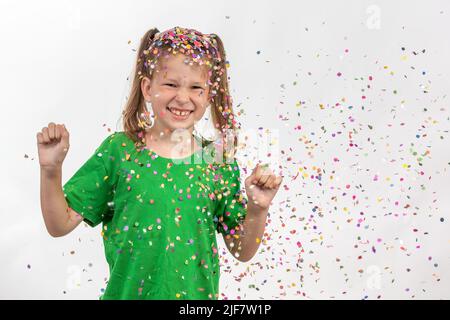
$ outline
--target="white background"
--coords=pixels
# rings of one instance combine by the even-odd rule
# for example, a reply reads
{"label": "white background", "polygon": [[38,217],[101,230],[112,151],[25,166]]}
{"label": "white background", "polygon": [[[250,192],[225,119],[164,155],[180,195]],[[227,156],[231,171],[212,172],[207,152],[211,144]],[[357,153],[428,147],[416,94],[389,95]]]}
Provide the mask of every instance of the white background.
{"label": "white background", "polygon": [[[108,134],[122,130],[120,116],[130,85],[129,80],[140,38],[149,28],[156,27],[161,31],[177,26],[193,28],[205,33],[216,33],[223,39],[230,64],[229,75],[235,110],[244,112],[239,116],[247,142],[239,157],[245,172],[251,170],[258,160],[270,163],[277,174],[285,174],[285,180],[271,207],[267,235],[257,255],[247,264],[239,263],[226,251],[221,239],[222,267],[221,294],[230,299],[450,299],[449,174],[449,55],[450,6],[448,1],[141,1],[34,1],[0,0],[0,13],[1,163],[0,299],[98,299],[109,275],[104,255],[99,226],[93,229],[83,223],[65,238],[52,238],[46,232],[40,208],[36,133],[51,121],[65,124],[71,135],[71,147],[63,168],[63,183],[82,165]],[[273,133],[270,143],[279,151],[268,158],[251,138],[256,131],[261,139],[268,131]],[[318,168],[322,173],[321,180],[316,179]]]}

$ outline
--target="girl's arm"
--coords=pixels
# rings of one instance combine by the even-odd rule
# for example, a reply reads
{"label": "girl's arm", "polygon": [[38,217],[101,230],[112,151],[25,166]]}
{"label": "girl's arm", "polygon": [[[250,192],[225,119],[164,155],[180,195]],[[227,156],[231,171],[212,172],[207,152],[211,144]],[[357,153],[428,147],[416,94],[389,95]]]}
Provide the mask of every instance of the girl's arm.
{"label": "girl's arm", "polygon": [[41,209],[47,230],[52,237],[61,237],[71,232],[82,221],[82,217],[69,208],[64,196],[61,179],[62,175],[62,164],[69,148],[69,133],[64,125],[55,125],[52,121],[48,126],[43,128],[37,135],[37,141],[40,169],[40,193]]}
{"label": "girl's arm", "polygon": [[82,217],[70,208],[69,207],[65,199],[61,184],[62,171],[61,167],[53,169],[48,169],[41,167],[40,190],[41,209],[47,230],[52,237],[60,237],[69,233],[81,223]]}
{"label": "girl's arm", "polygon": [[259,247],[264,231],[269,208],[273,199],[277,193],[283,179],[281,176],[275,176],[267,166],[261,166],[258,164],[255,168],[252,173],[245,181],[245,186],[248,197],[247,212],[246,218],[235,235],[230,235],[224,236],[225,242],[231,254],[241,262],[247,262],[255,255]]}
{"label": "girl's arm", "polygon": [[265,228],[266,221],[268,213],[268,208],[259,208],[249,201],[247,208],[247,214],[241,228],[237,234],[224,236],[224,239],[230,253],[237,259],[242,262],[247,262],[255,255],[259,247]]}

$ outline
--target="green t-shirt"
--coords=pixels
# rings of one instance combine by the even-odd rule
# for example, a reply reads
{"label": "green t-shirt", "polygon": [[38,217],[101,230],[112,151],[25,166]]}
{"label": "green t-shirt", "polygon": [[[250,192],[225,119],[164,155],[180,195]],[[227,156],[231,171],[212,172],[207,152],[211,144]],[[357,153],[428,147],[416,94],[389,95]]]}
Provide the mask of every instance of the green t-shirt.
{"label": "green t-shirt", "polygon": [[[139,147],[123,132],[114,132],[105,139],[95,152],[65,184],[63,189],[68,205],[83,217],[84,221],[92,227],[102,223],[102,233],[106,259],[109,266],[110,276],[105,292],[99,299],[219,299],[219,255],[216,239],[216,231],[225,234],[235,234],[247,212],[247,198],[240,188],[240,169],[234,157],[232,163],[207,160],[213,157],[212,149],[203,144],[203,149],[184,159],[170,159],[159,156],[151,150]],[[210,156],[204,156],[208,151]]]}

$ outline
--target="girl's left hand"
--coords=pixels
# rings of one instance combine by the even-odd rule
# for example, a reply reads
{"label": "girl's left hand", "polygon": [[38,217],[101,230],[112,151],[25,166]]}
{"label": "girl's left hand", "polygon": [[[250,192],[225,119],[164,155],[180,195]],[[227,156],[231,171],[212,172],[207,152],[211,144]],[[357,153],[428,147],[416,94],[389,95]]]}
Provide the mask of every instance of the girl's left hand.
{"label": "girl's left hand", "polygon": [[267,209],[270,205],[278,190],[281,185],[283,178],[282,176],[275,176],[270,168],[266,165],[261,165],[257,164],[252,173],[252,174],[245,179],[245,184],[246,192],[248,196],[249,203],[257,206],[262,209]]}

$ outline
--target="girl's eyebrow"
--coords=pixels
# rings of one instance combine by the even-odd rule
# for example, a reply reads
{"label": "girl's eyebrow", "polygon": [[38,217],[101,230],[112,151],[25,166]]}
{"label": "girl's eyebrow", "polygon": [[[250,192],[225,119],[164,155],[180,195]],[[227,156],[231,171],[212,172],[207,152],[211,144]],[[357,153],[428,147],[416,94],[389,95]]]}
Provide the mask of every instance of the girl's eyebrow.
{"label": "girl's eyebrow", "polygon": [[[167,78],[163,80],[168,81],[177,82],[177,80],[168,78]],[[191,83],[195,85],[197,84],[202,85],[202,82],[197,81],[195,82]]]}

